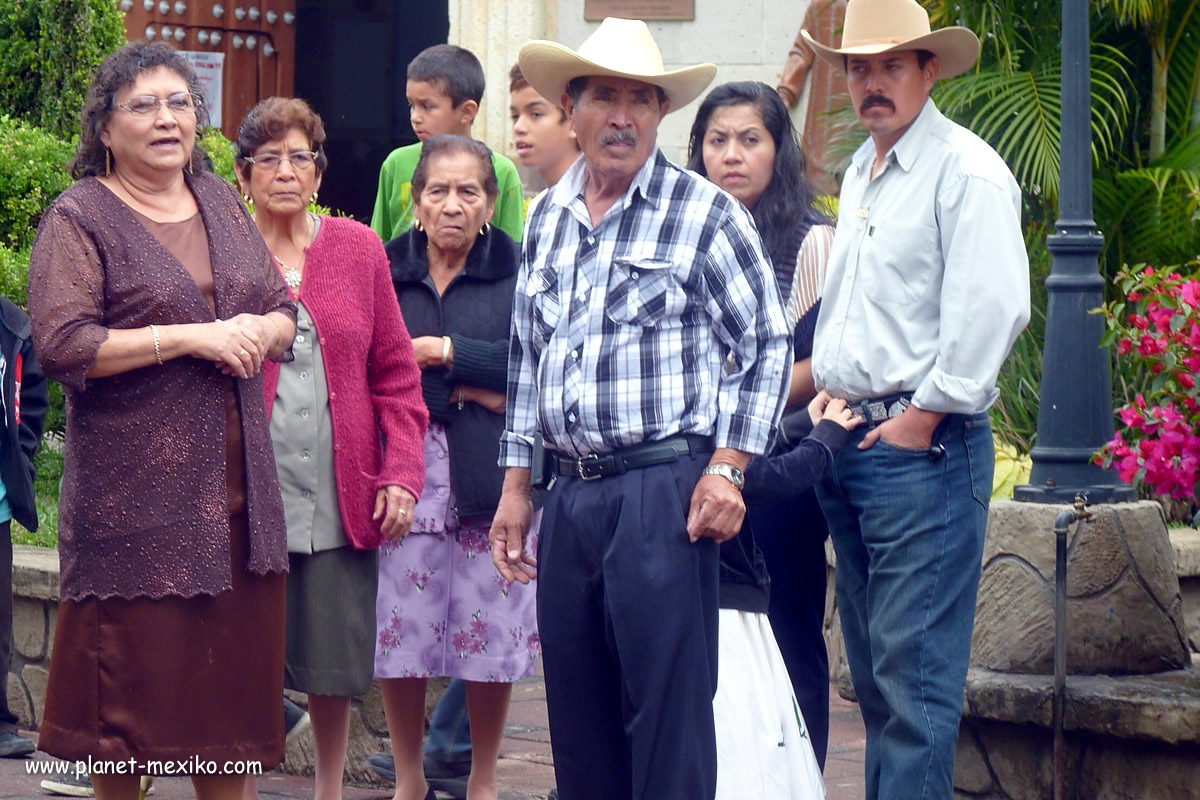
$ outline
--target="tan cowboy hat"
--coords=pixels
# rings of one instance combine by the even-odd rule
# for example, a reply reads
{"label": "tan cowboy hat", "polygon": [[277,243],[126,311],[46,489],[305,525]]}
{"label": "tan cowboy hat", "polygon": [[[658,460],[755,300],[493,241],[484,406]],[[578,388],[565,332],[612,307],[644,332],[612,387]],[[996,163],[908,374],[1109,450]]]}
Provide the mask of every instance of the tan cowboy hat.
{"label": "tan cowboy hat", "polygon": [[815,41],[806,29],[801,31],[802,36],[818,57],[839,69],[844,69],[844,56],[876,54],[896,50],[926,50],[935,54],[939,61],[938,78],[950,78],[967,71],[975,65],[980,53],[980,43],[975,33],[964,27],[953,26],[931,32],[927,11],[915,0],[849,0],[846,10],[841,49],[835,49]]}
{"label": "tan cowboy hat", "polygon": [[572,79],[587,76],[609,76],[642,81],[662,88],[670,101],[670,110],[678,110],[700,95],[715,77],[716,64],[707,63],[670,71],[665,71],[661,53],[645,21],[610,18],[604,19],[598,28],[574,51],[557,42],[537,40],[526,43],[519,52],[519,65],[526,80],[543,97],[557,102]]}

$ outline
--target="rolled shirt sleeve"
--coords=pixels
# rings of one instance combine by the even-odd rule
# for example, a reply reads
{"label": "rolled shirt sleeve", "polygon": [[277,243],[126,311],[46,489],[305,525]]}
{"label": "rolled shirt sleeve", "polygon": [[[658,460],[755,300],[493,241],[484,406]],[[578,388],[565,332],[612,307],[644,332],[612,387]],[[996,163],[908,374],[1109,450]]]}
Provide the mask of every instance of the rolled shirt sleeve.
{"label": "rolled shirt sleeve", "polygon": [[[938,194],[937,207],[944,265],[940,299],[941,316],[934,365],[914,391],[913,402],[918,408],[947,413],[973,413],[991,406],[998,394],[996,378],[1011,346],[1030,319],[1030,295],[1027,256],[1020,228],[1019,196],[989,179],[972,175],[965,175]],[[981,280],[988,284],[988,291],[980,291]]]}

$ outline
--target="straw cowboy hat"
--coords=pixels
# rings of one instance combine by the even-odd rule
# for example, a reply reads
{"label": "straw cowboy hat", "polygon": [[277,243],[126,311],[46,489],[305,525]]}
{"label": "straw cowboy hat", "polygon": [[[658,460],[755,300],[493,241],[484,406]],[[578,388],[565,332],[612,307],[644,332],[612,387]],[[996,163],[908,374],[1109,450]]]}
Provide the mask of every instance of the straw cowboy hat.
{"label": "straw cowboy hat", "polygon": [[960,74],[974,67],[980,52],[980,43],[973,31],[963,27],[953,26],[931,32],[927,11],[915,0],[849,0],[846,10],[841,49],[835,49],[818,42],[805,30],[801,31],[802,36],[818,57],[839,69],[844,69],[845,56],[878,54],[895,50],[926,50],[935,54],[939,61],[938,78],[949,78]]}
{"label": "straw cowboy hat", "polygon": [[670,101],[670,110],[678,110],[700,95],[715,77],[716,64],[706,63],[670,71],[665,71],[661,53],[645,21],[610,18],[604,19],[600,26],[574,51],[556,42],[537,40],[526,43],[519,52],[519,64],[524,77],[535,90],[544,97],[557,102],[572,79],[587,76],[607,76],[637,80],[662,88]]}

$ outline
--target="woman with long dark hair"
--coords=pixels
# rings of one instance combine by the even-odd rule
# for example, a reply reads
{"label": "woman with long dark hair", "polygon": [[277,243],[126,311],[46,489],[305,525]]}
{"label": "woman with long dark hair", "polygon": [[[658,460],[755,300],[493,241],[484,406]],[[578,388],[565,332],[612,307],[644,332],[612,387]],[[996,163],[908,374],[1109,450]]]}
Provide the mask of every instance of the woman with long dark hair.
{"label": "woman with long dark hair", "polygon": [[[827,218],[813,207],[814,194],[806,178],[805,158],[785,106],[772,88],[760,82],[734,82],[718,86],[703,100],[691,129],[688,166],[740,200],[750,210],[772,263],[790,323],[795,326],[795,360],[785,416],[804,414],[804,406],[816,397],[810,365],[813,333],[833,230]],[[768,615],[808,732],[817,764],[823,766],[828,734],[828,659],[822,632],[826,585],[824,542],[828,531],[811,486],[820,476],[826,462],[815,456],[806,462],[802,477],[790,471],[791,487],[772,487],[772,495],[792,495],[783,501],[747,496],[747,524],[739,537],[721,545],[721,610],[734,621],[736,612]],[[747,490],[757,483],[754,463],[747,471]],[[721,629],[722,639],[729,640],[724,616]],[[722,668],[721,677],[735,679],[732,672]],[[768,579],[764,559],[776,580]],[[717,714],[721,713],[719,688]]]}

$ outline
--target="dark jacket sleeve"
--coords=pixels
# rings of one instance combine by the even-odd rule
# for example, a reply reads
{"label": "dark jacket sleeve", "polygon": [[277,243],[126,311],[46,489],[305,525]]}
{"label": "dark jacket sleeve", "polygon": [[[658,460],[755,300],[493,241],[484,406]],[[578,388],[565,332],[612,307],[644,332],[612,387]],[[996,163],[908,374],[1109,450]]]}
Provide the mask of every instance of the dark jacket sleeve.
{"label": "dark jacket sleeve", "polygon": [[752,458],[746,472],[743,496],[747,502],[764,501],[781,501],[793,499],[815,486],[832,464],[834,456],[845,444],[849,437],[849,432],[831,420],[821,420],[814,430],[791,449],[778,455]]}
{"label": "dark jacket sleeve", "polygon": [[24,340],[21,354],[23,367],[20,394],[20,421],[18,435],[21,449],[26,461],[31,480],[34,476],[34,457],[40,444],[44,419],[48,409],[48,384],[34,353],[32,339]]}
{"label": "dark jacket sleeve", "polygon": [[509,342],[507,338],[495,341],[486,341],[455,334],[451,336],[454,349],[454,358],[447,376],[449,382],[453,385],[461,384],[483,388],[503,393],[507,391],[507,374]]}

